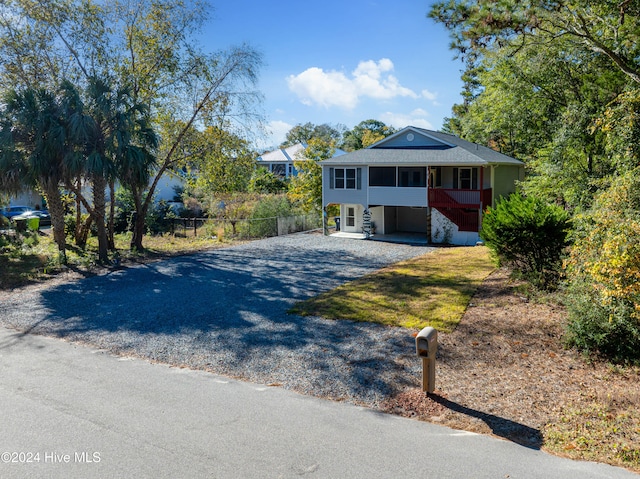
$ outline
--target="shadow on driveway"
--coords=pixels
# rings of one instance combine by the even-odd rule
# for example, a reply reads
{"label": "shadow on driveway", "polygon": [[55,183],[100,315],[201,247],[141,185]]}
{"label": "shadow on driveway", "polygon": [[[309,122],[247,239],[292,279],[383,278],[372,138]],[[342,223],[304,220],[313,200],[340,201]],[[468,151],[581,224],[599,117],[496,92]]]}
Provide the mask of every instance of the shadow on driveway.
{"label": "shadow on driveway", "polygon": [[5,323],[22,331],[61,337],[90,344],[117,354],[133,355],[156,361],[210,371],[267,384],[276,384],[308,394],[371,404],[401,388],[415,385],[414,361],[412,357],[413,339],[405,329],[289,315],[285,312],[297,301],[311,297],[394,262],[416,256],[431,250],[426,248],[329,238],[317,235],[296,235],[292,237],[274,238],[124,269],[43,290],[35,300],[0,305],[0,317],[5,317]]}

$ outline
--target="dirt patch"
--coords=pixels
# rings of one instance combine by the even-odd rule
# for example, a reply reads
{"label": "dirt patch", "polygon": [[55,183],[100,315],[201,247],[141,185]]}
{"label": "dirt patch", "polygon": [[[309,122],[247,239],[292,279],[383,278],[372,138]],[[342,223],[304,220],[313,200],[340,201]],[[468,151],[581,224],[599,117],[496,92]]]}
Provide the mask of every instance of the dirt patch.
{"label": "dirt patch", "polygon": [[[595,405],[613,419],[629,416],[629,411],[637,411],[640,404],[640,368],[618,368],[602,362],[588,360],[572,350],[565,350],[562,339],[566,312],[560,305],[531,303],[517,291],[518,284],[510,279],[508,270],[498,270],[489,276],[475,295],[458,328],[452,334],[439,334],[436,388],[435,394],[428,396],[420,390],[407,390],[384,403],[385,411],[474,432],[493,434],[532,448],[547,448],[547,437],[557,423],[578,430],[581,425],[580,415],[569,411],[593,410]],[[556,452],[578,457],[604,461],[640,470],[640,462],[624,460],[640,449],[640,430],[635,418],[621,432],[609,449],[624,443],[626,457],[618,457],[614,450],[592,457],[579,452],[580,447],[566,437],[550,448]]]}

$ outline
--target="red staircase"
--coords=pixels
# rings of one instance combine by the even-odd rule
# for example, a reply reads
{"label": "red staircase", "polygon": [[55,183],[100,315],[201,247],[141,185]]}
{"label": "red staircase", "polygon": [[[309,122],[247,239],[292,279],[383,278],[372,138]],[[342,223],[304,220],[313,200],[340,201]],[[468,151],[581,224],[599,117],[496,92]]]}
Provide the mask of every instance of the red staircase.
{"label": "red staircase", "polygon": [[469,210],[450,208],[440,208],[435,208],[457,226],[458,226],[458,230],[462,232],[478,232],[479,228],[479,217],[478,210]]}
{"label": "red staircase", "polygon": [[434,207],[452,222],[458,226],[459,231],[472,232],[478,232],[479,228],[479,214],[480,208],[491,204],[491,189],[479,190],[453,190],[438,188],[429,188],[429,206]]}

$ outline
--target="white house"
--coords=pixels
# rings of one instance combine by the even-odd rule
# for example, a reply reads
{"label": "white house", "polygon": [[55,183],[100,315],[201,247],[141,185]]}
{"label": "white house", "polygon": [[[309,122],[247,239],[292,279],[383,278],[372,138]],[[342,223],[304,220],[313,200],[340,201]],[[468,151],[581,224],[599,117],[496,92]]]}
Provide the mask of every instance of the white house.
{"label": "white house", "polygon": [[[180,175],[170,171],[166,171],[161,177],[156,187],[154,194],[156,202],[162,200],[169,202],[173,202],[176,195],[176,188],[184,187],[185,183],[185,179]],[[43,196],[34,190],[27,188],[22,192],[9,198],[9,202],[7,206],[27,206],[35,210],[46,209],[46,202]],[[82,187],[83,194],[91,198],[90,186],[87,184]],[[108,188],[105,192],[107,200],[109,200],[109,191]]]}
{"label": "white house", "polygon": [[[264,167],[269,171],[278,176],[288,178],[297,175],[297,171],[294,165],[295,161],[305,160],[304,151],[307,147],[306,143],[301,142],[286,148],[282,148],[265,153],[257,158],[257,164]],[[332,157],[343,156],[346,152],[340,149],[336,149]]]}
{"label": "white house", "polygon": [[484,209],[495,204],[496,200],[515,191],[516,182],[524,177],[524,163],[480,145],[466,141],[452,135],[414,127],[407,127],[367,148],[323,161],[323,206],[340,205],[340,230],[344,232],[383,235],[406,232],[423,235],[426,242],[464,245],[477,243]]}

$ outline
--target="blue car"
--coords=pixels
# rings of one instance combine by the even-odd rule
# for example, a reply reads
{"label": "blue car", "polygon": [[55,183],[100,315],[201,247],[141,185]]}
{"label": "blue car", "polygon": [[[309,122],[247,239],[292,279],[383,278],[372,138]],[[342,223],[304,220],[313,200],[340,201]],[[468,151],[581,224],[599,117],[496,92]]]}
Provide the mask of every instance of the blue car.
{"label": "blue car", "polygon": [[0,214],[5,217],[9,219],[13,218],[15,216],[22,215],[26,213],[34,212],[34,209],[27,206],[11,206],[6,208],[0,209]]}

